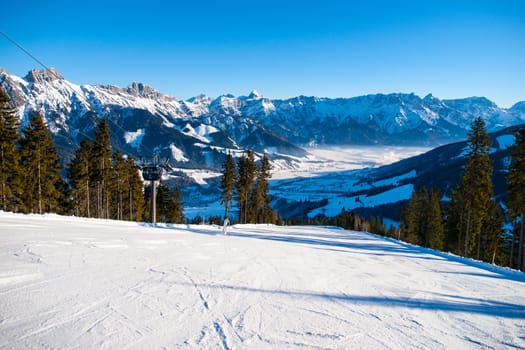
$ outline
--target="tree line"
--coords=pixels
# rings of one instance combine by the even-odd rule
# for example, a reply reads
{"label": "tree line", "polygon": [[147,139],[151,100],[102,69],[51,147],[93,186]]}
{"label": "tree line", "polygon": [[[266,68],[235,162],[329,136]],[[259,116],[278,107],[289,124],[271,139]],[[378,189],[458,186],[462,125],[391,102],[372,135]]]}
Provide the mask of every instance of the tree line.
{"label": "tree line", "polygon": [[[126,157],[119,151],[113,152],[111,148],[109,127],[105,119],[100,120],[91,143],[87,138],[81,142],[70,163],[63,170],[60,164],[59,156],[50,132],[39,111],[30,116],[26,126],[22,128],[13,108],[9,107],[9,97],[0,88],[0,209],[6,211],[41,214],[48,212],[96,218],[137,221],[148,221],[150,214],[148,207],[151,199],[151,190],[146,189],[132,155]],[[157,216],[167,222],[184,222],[182,196],[178,189],[171,190],[165,184],[159,184],[157,194]]]}
{"label": "tree line", "polygon": [[268,156],[264,153],[259,162],[255,162],[255,153],[250,150],[246,150],[236,163],[233,157],[230,153],[227,154],[223,166],[220,186],[221,190],[221,202],[224,206],[225,210],[224,218],[230,219],[230,213],[232,205],[236,200],[238,211],[238,215],[237,219],[239,223],[275,223],[279,221],[279,217],[277,213],[272,210],[270,206],[271,199],[269,193],[269,180],[271,177],[271,165]]}
{"label": "tree line", "polygon": [[[441,201],[442,194],[436,189],[428,190],[424,188],[413,192],[410,200],[402,214],[399,237],[405,241],[423,246],[454,253],[458,255],[514,268],[525,271],[525,260],[524,256],[525,244],[524,230],[525,208],[525,126],[516,132],[516,141],[509,151],[510,161],[507,176],[507,194],[506,211],[494,198],[492,178],[493,168],[490,156],[491,141],[486,129],[485,124],[481,118],[477,118],[472,124],[468,137],[468,150],[463,175],[447,201]],[[509,234],[504,228],[505,221],[513,223]]]}

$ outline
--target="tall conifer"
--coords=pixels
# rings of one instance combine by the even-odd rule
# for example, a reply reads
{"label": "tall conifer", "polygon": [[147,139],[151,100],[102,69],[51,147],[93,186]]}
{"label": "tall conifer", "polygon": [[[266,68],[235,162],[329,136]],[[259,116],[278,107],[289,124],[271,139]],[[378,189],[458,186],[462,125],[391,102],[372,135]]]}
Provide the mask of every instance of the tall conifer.
{"label": "tall conifer", "polygon": [[113,213],[113,217],[118,220],[124,220],[125,211],[125,207],[127,207],[127,197],[129,194],[128,168],[127,167],[126,161],[119,149],[113,156],[111,184],[110,188],[112,193],[111,198],[111,212]]}
{"label": "tall conifer", "polygon": [[[521,127],[517,133],[515,145],[510,148],[510,154],[511,160],[507,179],[508,189],[508,205],[511,214],[518,228],[514,231],[518,232],[517,261],[517,268],[525,272],[525,183],[525,127]],[[511,250],[513,254],[515,238],[513,236],[511,244]],[[512,261],[514,253],[511,257],[510,263],[511,267],[515,266]]]}
{"label": "tall conifer", "polygon": [[264,222],[268,223],[272,221],[272,212],[270,207],[269,184],[269,180],[271,177],[271,165],[268,157],[265,153],[261,160],[260,164],[256,169],[255,203],[256,223]]}
{"label": "tall conifer", "polygon": [[444,243],[444,234],[443,219],[440,201],[441,196],[438,190],[433,189],[430,193],[428,199],[428,206],[425,212],[428,218],[427,230],[426,235],[427,246],[433,249],[442,250]]}
{"label": "tall conifer", "polygon": [[93,198],[95,201],[96,216],[99,218],[109,218],[110,214],[110,185],[112,173],[112,153],[110,143],[110,137],[108,125],[106,119],[101,119],[99,123],[95,134],[94,141],[91,151],[90,177],[95,191]]}
{"label": "tall conifer", "polygon": [[58,189],[61,181],[59,174],[61,170],[58,154],[49,130],[44,123],[42,116],[37,112],[30,118],[28,126],[23,131],[23,137],[21,141],[21,160],[24,171],[26,175],[23,182],[24,188],[24,204],[26,211],[34,213],[55,212],[59,209],[58,205],[59,203],[60,193]]}
{"label": "tall conifer", "polygon": [[[472,124],[471,130],[468,135],[469,149],[464,173],[458,185],[457,189],[453,192],[447,213],[447,227],[446,240],[448,248],[454,242],[458,243],[457,253],[467,256],[473,256],[478,259],[482,259],[482,252],[488,239],[487,227],[497,227],[496,216],[492,215],[493,187],[491,180],[493,169],[489,153],[491,142],[482,119],[478,117]],[[491,235],[497,234],[492,231]]]}
{"label": "tall conifer", "polygon": [[221,203],[225,206],[225,211],[224,218],[228,218],[230,206],[233,200],[233,193],[235,189],[235,184],[237,176],[236,174],[235,163],[231,154],[228,151],[225,161],[223,165],[221,181]]}
{"label": "tall conifer", "polygon": [[90,163],[91,145],[87,140],[83,140],[75,153],[75,155],[68,168],[68,173],[71,190],[73,205],[75,215],[80,216],[89,217],[91,216],[90,207],[90,192],[91,188],[90,183]]}
{"label": "tall conifer", "polygon": [[421,242],[418,242],[420,217],[421,211],[419,197],[418,193],[414,190],[412,193],[411,198],[407,206],[403,209],[400,227],[401,227],[401,236],[404,241],[415,244]]}
{"label": "tall conifer", "polygon": [[254,215],[253,210],[254,206],[252,205],[251,200],[253,197],[253,188],[256,168],[254,152],[250,150],[247,150],[245,155],[240,158],[238,162],[238,170],[237,193],[240,211],[239,216],[239,222],[247,223]]}
{"label": "tall conifer", "polygon": [[22,179],[20,165],[20,155],[17,146],[19,138],[19,121],[15,114],[14,110],[9,104],[9,97],[0,88],[0,209],[6,211],[19,211],[21,202],[21,181]]}
{"label": "tall conifer", "polygon": [[126,163],[127,165],[127,171],[128,189],[129,193],[127,199],[128,197],[129,204],[127,208],[127,218],[132,221],[139,221],[143,220],[144,198],[144,185],[142,179],[136,166],[133,157],[129,155]]}

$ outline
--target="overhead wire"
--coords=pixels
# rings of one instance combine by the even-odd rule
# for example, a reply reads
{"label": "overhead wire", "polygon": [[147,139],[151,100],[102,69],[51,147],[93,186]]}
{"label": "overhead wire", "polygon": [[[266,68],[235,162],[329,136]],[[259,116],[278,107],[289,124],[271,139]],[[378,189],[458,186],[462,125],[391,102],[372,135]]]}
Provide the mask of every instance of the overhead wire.
{"label": "overhead wire", "polygon": [[44,64],[44,63],[31,53],[23,47],[3,31],[0,31],[0,34],[6,38],[9,41],[21,50],[27,55],[44,68],[48,70],[50,69]]}
{"label": "overhead wire", "polygon": [[[16,41],[6,33],[0,30],[0,34],[24,53],[45,69],[49,73],[54,75],[58,79],[63,79],[54,70],[50,68],[39,59],[33,54]],[[127,132],[122,127],[112,120],[111,116],[105,119],[110,122],[119,129],[124,132]],[[96,140],[79,129],[77,132],[83,135],[94,143],[96,142]],[[153,154],[157,153],[146,145],[145,145],[141,145]],[[119,140],[119,148],[122,148]],[[71,153],[70,151],[66,153]]]}

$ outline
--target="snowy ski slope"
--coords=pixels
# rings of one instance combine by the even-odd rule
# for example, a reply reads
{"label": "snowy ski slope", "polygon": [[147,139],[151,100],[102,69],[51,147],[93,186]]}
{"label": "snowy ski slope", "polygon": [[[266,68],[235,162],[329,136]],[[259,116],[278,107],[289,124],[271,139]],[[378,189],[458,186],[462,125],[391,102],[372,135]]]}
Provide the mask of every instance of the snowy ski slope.
{"label": "snowy ski slope", "polygon": [[54,216],[17,215],[0,212],[0,348],[5,349],[312,349],[434,349],[525,348],[525,274],[409,245],[363,233],[324,227],[287,227],[244,225],[231,227],[228,236],[222,235],[220,226],[163,226]]}

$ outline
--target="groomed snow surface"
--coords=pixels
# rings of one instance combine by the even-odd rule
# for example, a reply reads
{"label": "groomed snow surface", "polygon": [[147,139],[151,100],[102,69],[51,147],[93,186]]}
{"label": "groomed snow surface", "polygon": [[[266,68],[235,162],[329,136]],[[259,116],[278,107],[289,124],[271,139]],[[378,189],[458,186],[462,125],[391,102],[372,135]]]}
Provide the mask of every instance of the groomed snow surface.
{"label": "groomed snow surface", "polygon": [[15,349],[159,349],[434,349],[525,348],[525,274],[401,243],[369,234],[326,227],[281,227],[261,225],[243,225],[231,227],[226,237],[217,226],[164,226],[54,216],[17,215],[0,212],[0,348]]}

